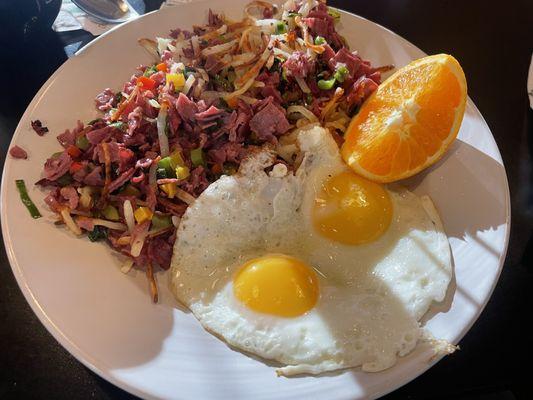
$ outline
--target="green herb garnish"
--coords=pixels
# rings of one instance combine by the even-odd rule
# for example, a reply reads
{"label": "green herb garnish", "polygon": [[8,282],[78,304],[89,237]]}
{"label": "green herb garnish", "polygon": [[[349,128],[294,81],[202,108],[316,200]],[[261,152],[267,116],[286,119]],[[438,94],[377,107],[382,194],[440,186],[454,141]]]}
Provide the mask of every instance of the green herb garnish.
{"label": "green herb garnish", "polygon": [[30,214],[32,218],[36,219],[42,217],[42,216],[37,208],[29,196],[24,180],[16,180],[15,182],[22,202],[26,207]]}

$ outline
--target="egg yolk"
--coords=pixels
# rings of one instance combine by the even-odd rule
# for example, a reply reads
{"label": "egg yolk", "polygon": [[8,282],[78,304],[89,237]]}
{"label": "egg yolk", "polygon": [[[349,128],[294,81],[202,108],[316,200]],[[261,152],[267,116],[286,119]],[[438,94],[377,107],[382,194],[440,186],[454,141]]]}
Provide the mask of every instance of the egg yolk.
{"label": "egg yolk", "polygon": [[312,218],[314,226],[322,235],[330,239],[344,244],[355,245],[367,243],[376,240],[388,229],[392,218],[392,203],[386,190],[380,185],[359,176],[351,172],[343,172],[325,181],[315,199],[315,203],[312,212]]}
{"label": "egg yolk", "polygon": [[233,289],[235,297],[252,310],[281,317],[296,317],[304,314],[313,308],[318,299],[319,291],[317,277],[314,270],[298,259],[284,255],[268,255],[260,258],[253,259],[245,263],[235,276]]}

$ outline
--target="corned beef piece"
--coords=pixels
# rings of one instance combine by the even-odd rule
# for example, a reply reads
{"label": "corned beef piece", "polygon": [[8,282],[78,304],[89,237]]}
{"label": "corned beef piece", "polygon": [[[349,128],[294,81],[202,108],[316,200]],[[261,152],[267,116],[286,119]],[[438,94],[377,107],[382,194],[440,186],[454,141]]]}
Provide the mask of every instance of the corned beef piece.
{"label": "corned beef piece", "polygon": [[16,145],[12,147],[11,147],[9,151],[10,155],[14,158],[21,159],[27,159],[28,157],[27,152],[22,148],[17,145]]}
{"label": "corned beef piece", "polygon": [[39,120],[34,120],[36,121],[31,121],[31,125],[33,129],[39,136],[43,136],[45,133],[49,132],[49,129],[45,126],[43,126],[42,122]]}

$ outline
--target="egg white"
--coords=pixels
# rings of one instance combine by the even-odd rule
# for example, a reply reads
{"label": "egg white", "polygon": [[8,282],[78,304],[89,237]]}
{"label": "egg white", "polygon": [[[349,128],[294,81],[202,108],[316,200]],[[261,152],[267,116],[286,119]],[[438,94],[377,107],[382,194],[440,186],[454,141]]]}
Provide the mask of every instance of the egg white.
{"label": "egg white", "polygon": [[[171,287],[178,300],[187,305],[205,328],[221,337],[231,345],[268,359],[276,360],[285,365],[278,369],[279,374],[319,373],[342,368],[361,366],[365,371],[379,371],[394,365],[398,356],[406,355],[414,348],[422,332],[419,321],[433,302],[444,298],[452,273],[449,245],[438,216],[429,198],[420,198],[403,188],[391,186],[387,188],[393,205],[393,215],[390,227],[377,241],[362,245],[346,245],[331,241],[314,230],[310,215],[316,193],[327,178],[346,170],[334,141],[324,129],[314,126],[301,130],[297,135],[298,147],[304,156],[296,173],[283,174],[284,168],[275,169],[270,175],[263,170],[275,160],[270,151],[264,150],[247,160],[236,175],[222,177],[214,183],[188,208],[179,227],[172,260]],[[320,297],[314,309],[299,317],[287,318],[259,313],[249,309],[233,296],[232,280],[235,273],[245,261],[272,253],[281,253],[297,257],[316,270],[320,288]]]}

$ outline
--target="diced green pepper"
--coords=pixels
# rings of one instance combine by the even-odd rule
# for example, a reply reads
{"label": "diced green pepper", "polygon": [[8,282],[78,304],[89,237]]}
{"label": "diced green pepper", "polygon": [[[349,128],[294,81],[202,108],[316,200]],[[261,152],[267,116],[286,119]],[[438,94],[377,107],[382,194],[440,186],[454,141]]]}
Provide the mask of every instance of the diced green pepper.
{"label": "diced green pepper", "polygon": [[101,122],[104,120],[101,118],[98,118],[94,119],[88,122],[87,125],[93,125],[97,123],[97,122]]}
{"label": "diced green pepper", "polygon": [[340,20],[341,14],[336,9],[332,7],[328,7],[327,13],[336,20]]}
{"label": "diced green pepper", "polygon": [[155,230],[160,230],[172,226],[172,223],[171,216],[166,214],[161,214],[155,213],[152,218],[152,228]]}
{"label": "diced green pepper", "polygon": [[[157,167],[158,167],[157,171],[158,177],[161,176],[159,179],[170,178],[176,178],[176,168],[179,167],[185,166],[183,159],[179,151],[175,151],[170,155],[161,159],[158,163]],[[164,178],[162,177],[166,172],[166,176]],[[159,170],[164,170],[165,172],[161,171]]]}
{"label": "diced green pepper", "polygon": [[196,72],[196,70],[195,68],[186,66],[184,69],[183,74],[184,72],[185,77],[187,77],[191,74],[195,72]]}
{"label": "diced green pepper", "polygon": [[16,180],[15,182],[22,202],[28,210],[32,218],[36,219],[42,216],[37,208],[29,196],[26,187],[24,180]]}
{"label": "diced green pepper", "polygon": [[307,104],[311,104],[313,101],[314,100],[312,94],[308,93],[310,94],[307,94],[306,98],[306,102]]}
{"label": "diced green pepper", "polygon": [[324,80],[322,79],[317,82],[319,89],[324,90],[328,90],[332,89],[336,81],[336,79],[337,78],[333,77],[332,78],[328,80]]}
{"label": "diced green pepper", "polygon": [[319,45],[326,44],[326,41],[324,37],[320,36],[316,36],[314,42],[315,45]]}
{"label": "diced green pepper", "polygon": [[143,75],[143,76],[148,77],[149,77],[153,74],[158,72],[156,65],[154,65],[147,68],[146,69]]}
{"label": "diced green pepper", "polygon": [[167,175],[168,178],[170,174],[171,175],[172,175],[174,168],[172,168],[172,161],[170,157],[171,156],[169,156],[162,158],[158,163],[158,173],[160,169],[164,169],[166,171]]}
{"label": "diced green pepper", "polygon": [[75,145],[80,149],[84,151],[88,149],[90,147],[90,143],[87,138],[86,135],[83,135],[76,138]]}
{"label": "diced green pepper", "polygon": [[61,152],[56,152],[52,154],[50,158],[55,159],[59,158],[63,153],[63,151],[59,151]]}
{"label": "diced green pepper", "polygon": [[127,127],[126,123],[125,123],[121,121],[119,121],[109,124],[109,126],[115,128],[119,129],[123,131],[125,131]]}
{"label": "diced green pepper", "polygon": [[99,225],[98,225],[94,227],[93,231],[92,231],[88,233],[88,237],[92,243],[100,240],[105,239],[108,237],[108,232],[107,228]]}
{"label": "diced green pepper", "polygon": [[158,179],[167,179],[168,177],[167,170],[164,168],[157,168],[156,173],[157,180]]}
{"label": "diced green pepper", "polygon": [[287,77],[286,70],[285,68],[282,68],[282,71],[281,76],[283,81],[288,81]]}
{"label": "diced green pepper", "polygon": [[107,205],[102,211],[102,216],[103,214],[104,218],[108,220],[115,221],[119,220],[120,217],[117,208],[111,205]]}
{"label": "diced green pepper", "polygon": [[278,34],[283,34],[287,32],[287,26],[284,22],[280,21],[278,21],[275,26],[275,33]]}
{"label": "diced green pepper", "polygon": [[70,185],[73,181],[73,180],[72,176],[68,173],[66,173],[55,181],[62,187]]}
{"label": "diced green pepper", "polygon": [[190,157],[191,155],[191,159],[192,165],[196,167],[200,165],[205,165],[205,163],[203,151],[200,147],[195,149],[191,150]]}
{"label": "diced green pepper", "polygon": [[338,81],[342,83],[349,74],[349,70],[348,69],[345,65],[342,65],[337,68],[335,73],[334,74],[334,78]]}
{"label": "diced green pepper", "polygon": [[114,100],[115,104],[119,104],[123,99],[124,96],[123,96],[122,92],[117,92],[114,98]]}

